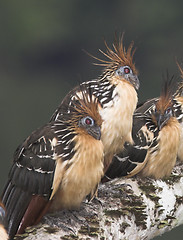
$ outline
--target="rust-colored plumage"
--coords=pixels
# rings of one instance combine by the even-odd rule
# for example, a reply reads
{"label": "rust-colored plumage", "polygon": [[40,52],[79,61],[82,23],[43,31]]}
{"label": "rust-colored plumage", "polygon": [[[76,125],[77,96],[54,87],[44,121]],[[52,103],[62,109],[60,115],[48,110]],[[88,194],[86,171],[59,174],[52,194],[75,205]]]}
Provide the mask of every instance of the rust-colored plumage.
{"label": "rust-colored plumage", "polygon": [[172,107],[172,103],[173,95],[174,83],[172,78],[170,81],[166,81],[163,86],[162,89],[160,97],[156,104],[156,108],[158,112],[164,113],[164,112],[168,107]]}
{"label": "rust-colored plumage", "polygon": [[85,89],[82,92],[82,85],[81,87],[81,91],[76,94],[73,98],[72,101],[72,105],[71,105],[69,110],[71,115],[72,115],[72,119],[67,120],[70,121],[72,123],[71,125],[73,129],[78,126],[78,122],[79,120],[83,115],[84,113],[87,117],[87,115],[93,118],[98,126],[100,126],[102,125],[102,121],[99,111],[101,107],[99,102],[97,98],[91,93],[90,88],[89,89],[87,94]]}
{"label": "rust-colored plumage", "polygon": [[100,62],[101,63],[95,63],[93,64],[98,65],[106,67],[107,71],[108,70],[116,71],[119,66],[127,66],[131,67],[132,70],[135,75],[138,75],[138,72],[133,61],[134,54],[137,48],[133,49],[134,44],[133,40],[127,49],[123,46],[123,38],[124,34],[123,34],[118,38],[117,34],[115,34],[115,39],[113,45],[113,49],[109,47],[105,39],[104,42],[106,48],[106,52],[100,49],[98,50],[109,60],[105,60],[94,56],[90,54],[89,55]]}

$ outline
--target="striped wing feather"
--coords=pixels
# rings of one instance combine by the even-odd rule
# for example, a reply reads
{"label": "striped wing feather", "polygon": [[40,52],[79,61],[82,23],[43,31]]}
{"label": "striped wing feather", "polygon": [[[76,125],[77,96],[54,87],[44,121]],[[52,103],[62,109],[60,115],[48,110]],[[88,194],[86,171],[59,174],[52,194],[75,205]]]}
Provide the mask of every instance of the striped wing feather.
{"label": "striped wing feather", "polygon": [[[54,133],[50,130],[50,125],[46,125],[32,133],[32,135],[26,139],[24,143],[16,150],[14,157],[14,161],[11,169],[9,175],[8,181],[4,189],[2,196],[2,201],[5,206],[7,211],[8,231],[11,239],[16,233],[20,223],[31,201],[33,195],[37,195],[43,198],[48,201],[52,191],[52,185],[55,167],[55,160],[53,160],[53,148],[51,142],[54,137]],[[31,211],[35,211],[32,208]]]}

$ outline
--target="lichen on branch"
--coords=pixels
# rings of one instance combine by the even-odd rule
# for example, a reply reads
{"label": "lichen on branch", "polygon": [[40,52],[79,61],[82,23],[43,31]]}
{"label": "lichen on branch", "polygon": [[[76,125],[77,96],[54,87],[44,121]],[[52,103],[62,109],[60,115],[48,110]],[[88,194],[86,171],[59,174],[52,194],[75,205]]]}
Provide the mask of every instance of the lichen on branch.
{"label": "lichen on branch", "polygon": [[89,203],[85,202],[81,205],[80,209],[76,211],[62,211],[45,216],[41,223],[38,225],[27,229],[25,234],[16,237],[17,240],[25,239],[26,240],[34,240],[38,239],[51,240],[64,239],[62,240],[81,239],[90,239],[111,240],[126,239],[130,240],[143,239],[151,239],[166,232],[183,223],[183,165],[177,165],[174,169],[170,177],[164,180],[154,180],[149,178],[141,179],[137,177],[126,179],[117,179],[100,185],[98,193],[98,198]]}

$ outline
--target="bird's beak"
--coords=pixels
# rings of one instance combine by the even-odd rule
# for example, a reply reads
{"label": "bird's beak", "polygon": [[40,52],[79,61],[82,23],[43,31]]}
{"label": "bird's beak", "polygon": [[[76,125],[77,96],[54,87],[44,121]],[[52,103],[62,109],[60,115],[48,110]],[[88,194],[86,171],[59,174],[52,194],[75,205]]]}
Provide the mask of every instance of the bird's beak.
{"label": "bird's beak", "polygon": [[135,76],[130,76],[130,79],[129,80],[132,85],[133,85],[136,90],[138,90],[140,86],[140,82],[137,76],[138,75],[133,75]]}
{"label": "bird's beak", "polygon": [[165,117],[165,116],[161,114],[157,116],[157,124],[160,131],[166,124],[169,119],[169,117]]}
{"label": "bird's beak", "polygon": [[92,136],[97,140],[100,140],[101,138],[101,128],[98,126],[94,126],[96,127],[93,127],[89,129],[88,128],[88,133]]}

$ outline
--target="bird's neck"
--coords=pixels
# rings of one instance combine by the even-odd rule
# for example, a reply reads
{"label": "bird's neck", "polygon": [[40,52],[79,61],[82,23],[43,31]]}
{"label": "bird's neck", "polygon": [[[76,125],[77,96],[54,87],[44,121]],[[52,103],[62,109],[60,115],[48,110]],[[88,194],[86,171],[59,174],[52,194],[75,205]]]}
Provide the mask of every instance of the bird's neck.
{"label": "bird's neck", "polygon": [[112,97],[110,101],[104,105],[104,106],[100,111],[103,120],[102,129],[102,139],[104,146],[104,150],[105,154],[108,153],[115,153],[122,149],[125,141],[132,143],[132,137],[131,135],[133,114],[137,104],[137,94],[133,86],[124,81],[120,81],[116,86],[113,91]]}

